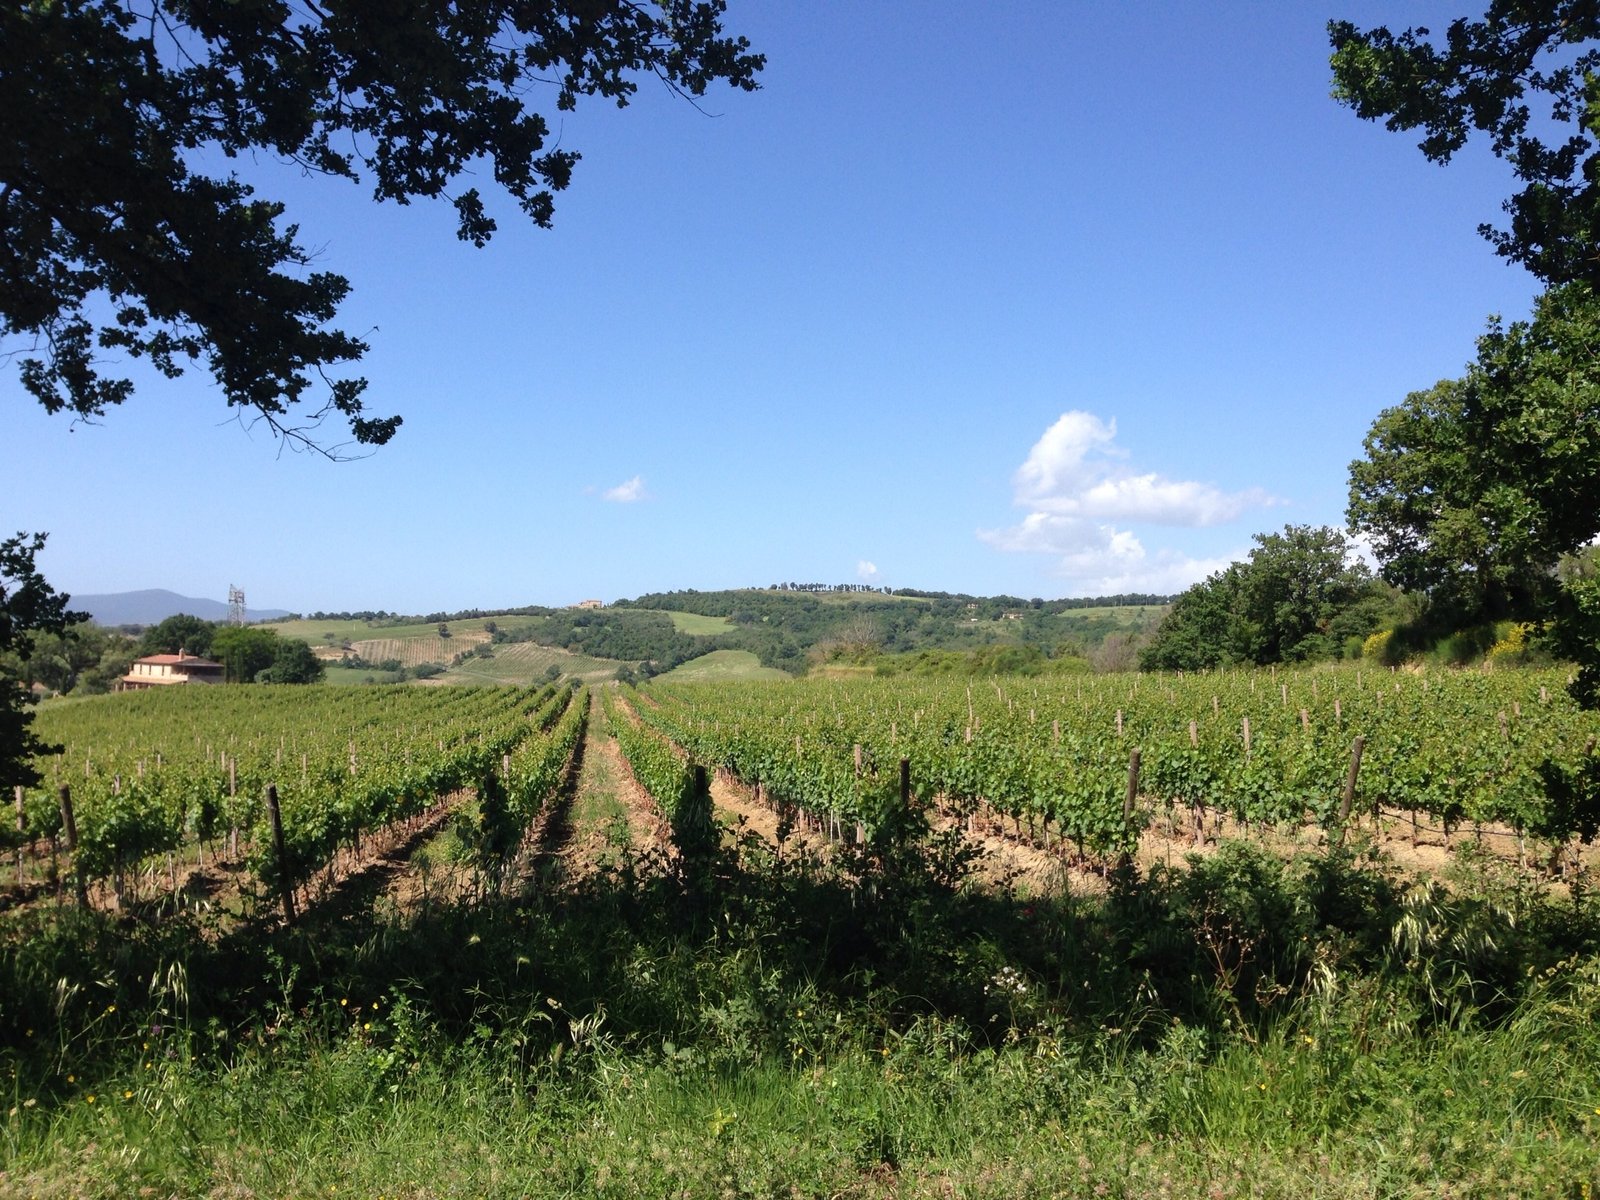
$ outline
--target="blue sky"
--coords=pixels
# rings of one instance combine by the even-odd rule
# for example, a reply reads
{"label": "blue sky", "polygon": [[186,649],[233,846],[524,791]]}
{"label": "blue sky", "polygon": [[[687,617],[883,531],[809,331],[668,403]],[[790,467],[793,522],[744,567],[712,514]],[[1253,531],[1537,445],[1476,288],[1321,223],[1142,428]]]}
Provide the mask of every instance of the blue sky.
{"label": "blue sky", "polygon": [[370,408],[406,418],[392,445],[353,463],[288,452],[233,420],[203,373],[152,382],[98,426],[44,415],[9,372],[0,378],[6,528],[50,531],[42,565],[56,586],[81,594],[159,587],[222,600],[232,582],[260,607],[426,612],[804,580],[1053,597],[1121,590],[1177,591],[1249,549],[1251,534],[1293,523],[1342,524],[1348,465],[1378,411],[1464,367],[1489,313],[1524,316],[1537,286],[1477,236],[1513,185],[1503,165],[1474,147],[1445,169],[1426,162],[1409,138],[1360,121],[1329,98],[1326,19],[1442,25],[1452,11],[1414,5],[962,3],[873,3],[733,3],[726,22],[769,56],[759,93],[713,92],[697,110],[647,79],[629,109],[543,110],[583,159],[548,231],[528,226],[502,204],[500,234],[481,252],[456,241],[447,204],[373,205],[366,190],[262,160],[241,166],[263,195],[282,198],[320,262],[353,282],[341,326],[367,337]]}

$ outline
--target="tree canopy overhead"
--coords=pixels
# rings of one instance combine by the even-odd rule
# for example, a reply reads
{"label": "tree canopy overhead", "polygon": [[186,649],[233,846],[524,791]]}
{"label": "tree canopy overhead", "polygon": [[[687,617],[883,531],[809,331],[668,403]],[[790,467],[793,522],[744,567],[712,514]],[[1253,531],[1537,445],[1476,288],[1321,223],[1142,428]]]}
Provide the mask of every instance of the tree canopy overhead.
{"label": "tree canopy overhead", "polygon": [[25,648],[30,635],[39,632],[59,634],[71,623],[86,620],[88,615],[66,611],[68,596],[54,591],[35,567],[35,556],[44,548],[45,534],[19,534],[0,542],[0,786],[34,786],[42,778],[33,762],[35,756],[59,752],[60,748],[44,744],[31,729],[33,696],[13,666],[14,655]]}
{"label": "tree canopy overhead", "polygon": [[259,152],[317,173],[370,182],[377,200],[448,199],[457,210],[459,237],[481,247],[497,228],[477,187],[456,185],[471,170],[488,175],[539,226],[551,224],[554,193],[568,185],[579,154],[552,145],[547,120],[532,107],[541,97],[562,112],[595,95],[625,106],[645,75],[684,95],[701,96],[717,81],[750,91],[764,58],[721,30],[725,0],[484,0],[464,5],[435,0],[130,0],[9,0],[0,7],[0,112],[7,113],[0,145],[0,338],[22,343],[21,383],[49,410],[95,419],[130,396],[133,384],[100,361],[107,350],[145,359],[171,378],[201,360],[240,415],[262,418],[280,435],[312,445],[315,422],[332,412],[348,421],[355,442],[381,446],[396,432],[401,418],[367,412],[364,380],[326,374],[361,357],[367,345],[331,324],[350,284],[336,273],[309,270],[310,256],[280,203],[260,198],[232,173],[211,173],[227,159]]}
{"label": "tree canopy overhead", "polygon": [[1495,320],[1478,342],[1478,357],[1460,380],[1444,380],[1380,414],[1365,440],[1366,457],[1350,464],[1350,525],[1369,534],[1389,581],[1429,595],[1460,623],[1530,615],[1548,601],[1556,585],[1555,567],[1562,556],[1576,552],[1600,532],[1600,368],[1593,351],[1600,343],[1600,310],[1586,284],[1573,284],[1547,292],[1537,303],[1532,320],[1505,326]]}
{"label": "tree canopy overhead", "polygon": [[1524,266],[1548,285],[1530,320],[1505,327],[1494,319],[1463,379],[1443,381],[1381,414],[1365,441],[1366,457],[1351,464],[1349,522],[1370,534],[1387,579],[1424,593],[1435,615],[1457,624],[1517,614],[1547,621],[1557,648],[1580,665],[1573,692],[1587,705],[1600,704],[1600,587],[1591,568],[1562,570],[1563,561],[1600,537],[1600,386],[1595,365],[1600,327],[1600,8],[1590,0],[1491,0],[1482,18],[1454,20],[1439,40],[1426,29],[1360,31],[1349,22],[1330,22],[1335,95],[1367,119],[1384,118],[1390,130],[1423,130],[1420,147],[1431,160],[1447,163],[1475,133],[1488,135],[1492,151],[1509,163],[1523,188],[1505,202],[1509,228],[1479,227],[1501,255]]}
{"label": "tree canopy overhead", "polygon": [[1500,254],[1552,285],[1579,280],[1600,286],[1600,255],[1595,251],[1600,218],[1600,9],[1590,0],[1490,0],[1482,19],[1458,18],[1438,38],[1424,26],[1395,33],[1384,27],[1363,31],[1348,21],[1329,22],[1335,95],[1365,119],[1382,119],[1392,131],[1422,131],[1419,147],[1432,162],[1447,163],[1476,134],[1486,135],[1494,154],[1507,161],[1522,186],[1504,205],[1510,227],[1479,226]]}

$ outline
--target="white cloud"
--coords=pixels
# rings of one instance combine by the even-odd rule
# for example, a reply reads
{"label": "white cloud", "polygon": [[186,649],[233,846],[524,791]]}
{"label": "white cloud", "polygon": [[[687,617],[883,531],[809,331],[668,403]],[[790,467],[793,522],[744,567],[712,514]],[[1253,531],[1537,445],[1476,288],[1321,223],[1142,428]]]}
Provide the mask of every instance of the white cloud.
{"label": "white cloud", "polygon": [[1115,444],[1116,425],[1083,411],[1064,413],[1037,441],[1014,476],[1014,504],[1029,511],[1021,522],[1008,528],[978,531],[978,537],[1001,551],[1050,555],[1058,558],[1057,573],[1085,594],[1180,591],[1236,560],[1232,557],[1198,558],[1163,547],[1148,551],[1142,539],[1124,525],[1131,523],[1204,527],[1225,524],[1249,509],[1279,503],[1259,487],[1230,493],[1206,483],[1168,479],[1154,473],[1138,473],[1125,464],[1126,452]]}
{"label": "white cloud", "polygon": [[1237,555],[1212,558],[1197,558],[1168,549],[1147,550],[1141,539],[1131,531],[1109,524],[1043,513],[1031,513],[1019,524],[1002,530],[979,530],[980,539],[1003,551],[1044,554],[1058,558],[1055,573],[1086,595],[1103,595],[1130,592],[1177,593],[1246,555],[1242,549]]}
{"label": "white cloud", "polygon": [[858,560],[856,571],[858,578],[865,582],[870,582],[878,576],[879,570],[877,566],[869,560]]}
{"label": "white cloud", "polygon": [[608,501],[619,503],[631,503],[647,498],[644,481],[641,475],[636,475],[623,483],[602,492],[602,498]]}
{"label": "white cloud", "polygon": [[1040,512],[1107,520],[1139,521],[1195,527],[1214,526],[1235,519],[1248,508],[1273,504],[1275,500],[1259,488],[1229,494],[1207,483],[1169,480],[1154,473],[1137,474],[1118,463],[1126,453],[1114,444],[1116,425],[1084,411],[1071,411],[1062,415],[1039,439],[1014,477],[1016,504]]}

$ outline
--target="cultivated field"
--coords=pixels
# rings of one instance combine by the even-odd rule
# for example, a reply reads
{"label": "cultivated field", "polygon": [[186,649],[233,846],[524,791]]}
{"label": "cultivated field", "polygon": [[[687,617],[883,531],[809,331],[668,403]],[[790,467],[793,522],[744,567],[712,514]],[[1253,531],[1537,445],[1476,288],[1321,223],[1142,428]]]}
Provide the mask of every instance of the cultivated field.
{"label": "cultivated field", "polygon": [[391,659],[398,659],[404,667],[412,667],[428,662],[448,664],[455,655],[489,641],[491,636],[481,629],[460,631],[449,638],[439,638],[436,632],[423,636],[371,638],[353,642],[351,646],[353,652],[369,662],[376,663]]}
{"label": "cultivated field", "polygon": [[[1573,709],[1557,672],[1395,674],[1347,669],[1184,677],[652,684],[603,690],[599,705],[568,689],[229,688],[105,697],[41,710],[41,733],[68,748],[22,805],[23,831],[0,873],[0,1196],[606,1197],[1099,1198],[1366,1200],[1480,1195],[1589,1196],[1600,1183],[1600,910],[1583,833],[1600,807],[1599,717]],[[562,652],[514,644],[475,668],[540,667]],[[69,850],[58,785],[76,796],[76,850]],[[270,782],[282,803],[283,850],[263,791]]]}
{"label": "cultivated field", "polygon": [[455,683],[502,684],[526,685],[540,680],[550,667],[556,667],[565,678],[597,683],[613,677],[622,662],[577,654],[558,648],[529,643],[509,643],[495,646],[493,658],[470,657],[447,672],[439,679]]}
{"label": "cultivated field", "polygon": [[[303,640],[314,647],[379,639],[398,639],[437,638],[438,623],[387,624],[361,621],[313,620],[295,620],[262,625],[285,637]],[[446,623],[454,637],[488,636],[485,625],[492,622],[504,627],[524,626],[540,621],[539,617],[501,617],[497,618],[476,618]]]}
{"label": "cultivated field", "polygon": [[690,682],[751,681],[785,682],[793,679],[787,673],[776,668],[763,667],[754,652],[737,650],[716,650],[687,662],[658,677],[663,680]]}

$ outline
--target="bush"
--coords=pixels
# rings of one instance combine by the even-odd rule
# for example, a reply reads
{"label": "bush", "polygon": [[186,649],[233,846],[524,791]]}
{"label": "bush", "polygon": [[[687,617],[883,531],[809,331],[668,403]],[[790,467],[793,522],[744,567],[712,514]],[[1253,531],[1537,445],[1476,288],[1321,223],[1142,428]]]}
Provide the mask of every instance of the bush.
{"label": "bush", "polygon": [[1361,657],[1375,661],[1385,665],[1396,665],[1390,661],[1390,647],[1394,640],[1394,629],[1384,629],[1370,635],[1361,643]]}

